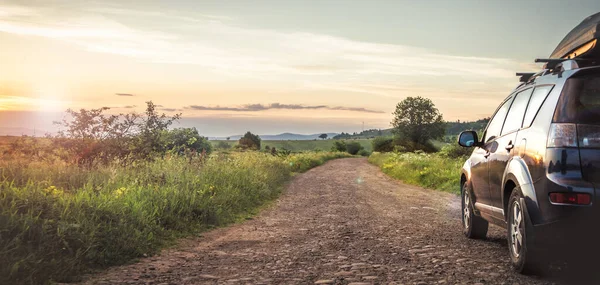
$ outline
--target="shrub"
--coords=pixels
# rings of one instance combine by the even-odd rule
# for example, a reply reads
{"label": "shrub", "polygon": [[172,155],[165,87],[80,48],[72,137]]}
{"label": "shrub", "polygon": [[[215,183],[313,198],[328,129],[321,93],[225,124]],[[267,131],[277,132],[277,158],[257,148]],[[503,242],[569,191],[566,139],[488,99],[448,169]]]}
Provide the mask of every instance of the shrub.
{"label": "shrub", "polygon": [[331,149],[332,151],[345,152],[347,151],[347,147],[345,142],[343,141],[336,140],[333,144]]}
{"label": "shrub", "polygon": [[181,154],[188,150],[192,150],[199,153],[205,153],[209,154],[212,150],[212,145],[209,143],[207,138],[200,136],[195,128],[178,128],[165,132],[165,136],[166,144],[167,149],[174,151]]}
{"label": "shrub", "polygon": [[460,146],[456,143],[453,143],[443,146],[439,152],[440,155],[445,156],[451,158],[466,158],[470,156],[473,151],[473,149],[472,148],[462,147]]}
{"label": "shrub", "polygon": [[376,137],[376,138],[372,140],[372,147],[373,151],[380,152],[390,152],[394,150],[394,142],[393,138],[385,137]]}
{"label": "shrub", "polygon": [[370,152],[366,151],[368,150],[362,149],[358,152],[358,155],[363,156],[369,156],[370,154]]}
{"label": "shrub", "polygon": [[247,149],[260,150],[261,148],[261,140],[259,136],[251,133],[252,132],[247,132],[239,141],[238,143],[239,147],[243,149]]}
{"label": "shrub", "polygon": [[346,150],[349,154],[354,155],[358,154],[359,151],[363,150],[363,146],[358,142],[353,141],[346,144]]}

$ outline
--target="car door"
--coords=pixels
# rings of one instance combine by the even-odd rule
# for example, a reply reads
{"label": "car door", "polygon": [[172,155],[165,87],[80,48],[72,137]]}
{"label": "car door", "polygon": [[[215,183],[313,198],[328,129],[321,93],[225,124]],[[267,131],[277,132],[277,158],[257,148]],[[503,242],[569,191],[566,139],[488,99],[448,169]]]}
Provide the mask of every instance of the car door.
{"label": "car door", "polygon": [[489,157],[492,152],[496,138],[500,136],[501,130],[509,108],[512,101],[512,97],[508,97],[500,106],[492,117],[485,130],[483,139],[484,145],[475,149],[471,158],[471,183],[476,202],[486,205],[490,205],[489,178],[489,169],[488,165]]}
{"label": "car door", "polygon": [[533,90],[533,88],[529,88],[521,91],[516,94],[510,107],[499,137],[495,139],[495,145],[493,149],[490,149],[490,154],[488,158],[489,176],[490,198],[491,205],[495,215],[503,217],[502,209],[503,209],[502,200],[503,178],[506,167],[513,154],[515,146],[519,142],[516,142],[517,134],[518,130],[522,127],[525,112]]}

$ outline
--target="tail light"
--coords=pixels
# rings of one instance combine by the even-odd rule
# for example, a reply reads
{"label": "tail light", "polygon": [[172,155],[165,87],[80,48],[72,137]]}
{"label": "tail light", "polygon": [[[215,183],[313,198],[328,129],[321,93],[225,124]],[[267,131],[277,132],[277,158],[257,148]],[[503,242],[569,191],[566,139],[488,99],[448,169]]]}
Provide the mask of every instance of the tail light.
{"label": "tail light", "polygon": [[578,124],[580,125],[565,123],[552,123],[550,129],[550,133],[548,138],[547,147],[569,147],[592,148],[600,148],[600,125],[594,125]]}
{"label": "tail light", "polygon": [[581,124],[577,126],[577,130],[579,146],[581,148],[600,148],[600,126],[594,125],[587,125]]}
{"label": "tail light", "polygon": [[577,128],[575,124],[559,123],[551,123],[550,133],[548,138],[547,147],[577,147]]}
{"label": "tail light", "polygon": [[552,203],[559,204],[563,204],[584,205],[589,205],[591,202],[591,195],[586,193],[550,193],[549,196],[550,196],[550,200]]}

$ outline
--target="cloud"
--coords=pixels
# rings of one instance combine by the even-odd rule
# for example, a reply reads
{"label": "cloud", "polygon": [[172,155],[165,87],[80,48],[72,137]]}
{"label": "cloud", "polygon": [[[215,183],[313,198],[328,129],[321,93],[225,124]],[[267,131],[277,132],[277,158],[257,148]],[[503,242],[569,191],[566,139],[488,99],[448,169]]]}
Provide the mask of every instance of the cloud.
{"label": "cloud", "polygon": [[385,112],[376,110],[372,110],[364,108],[356,107],[326,106],[328,105],[310,105],[290,104],[273,103],[269,104],[249,104],[238,107],[207,106],[196,105],[192,105],[184,108],[188,109],[206,111],[222,111],[245,112],[253,112],[270,110],[274,109],[293,110],[317,110],[348,111],[370,113],[385,113]]}
{"label": "cloud", "polygon": [[171,108],[162,108],[158,110],[169,112],[181,111],[181,109]]}
{"label": "cloud", "polygon": [[127,93],[115,93],[115,95],[120,96],[131,97],[135,95],[128,93]]}

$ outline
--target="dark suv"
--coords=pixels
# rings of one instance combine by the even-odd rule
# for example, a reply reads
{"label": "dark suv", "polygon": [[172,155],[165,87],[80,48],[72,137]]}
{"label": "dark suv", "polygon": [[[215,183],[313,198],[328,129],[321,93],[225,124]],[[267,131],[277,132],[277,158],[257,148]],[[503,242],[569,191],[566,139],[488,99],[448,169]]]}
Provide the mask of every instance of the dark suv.
{"label": "dark suv", "polygon": [[510,257],[515,269],[520,272],[536,268],[547,258],[546,254],[561,251],[586,250],[600,241],[600,205],[600,197],[596,189],[600,184],[600,54],[596,45],[600,30],[600,13],[587,19],[567,36],[549,59],[536,61],[546,62],[544,69],[536,74],[520,74],[522,83],[502,102],[490,120],[480,139],[476,131],[465,131],[459,137],[459,145],[476,148],[463,166],[461,175],[463,230],[468,238],[485,238],[489,222],[507,228]]}

